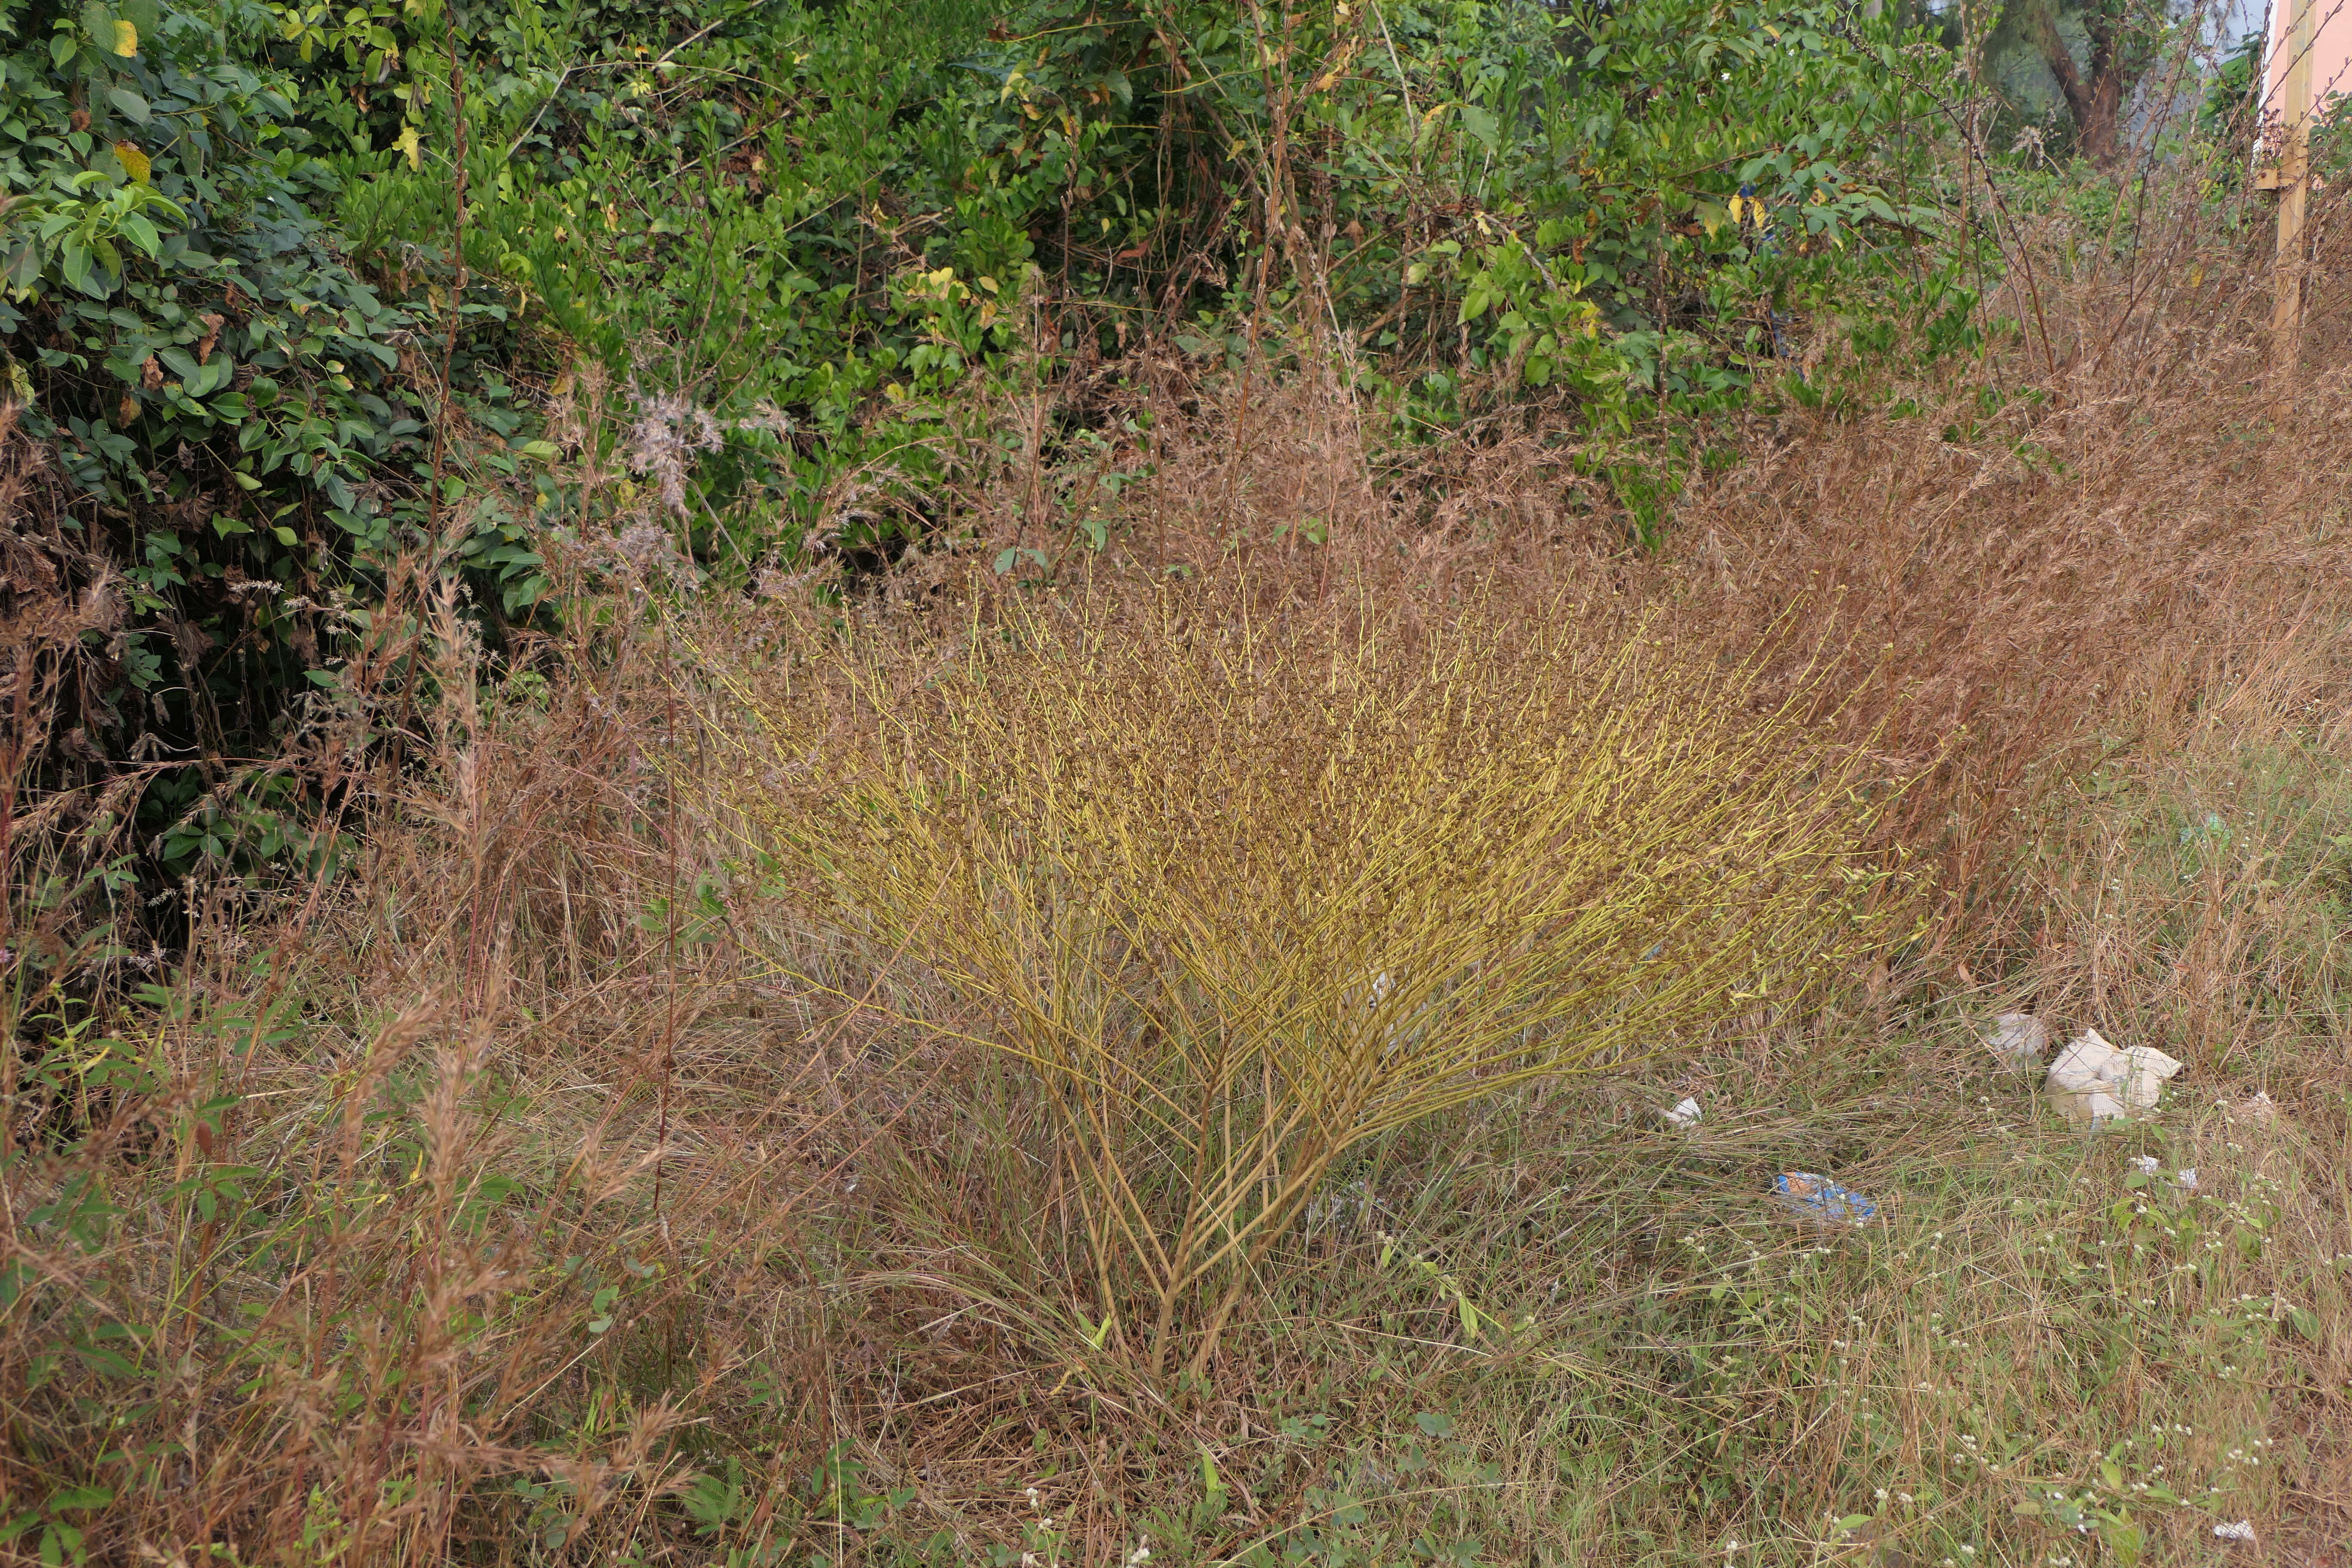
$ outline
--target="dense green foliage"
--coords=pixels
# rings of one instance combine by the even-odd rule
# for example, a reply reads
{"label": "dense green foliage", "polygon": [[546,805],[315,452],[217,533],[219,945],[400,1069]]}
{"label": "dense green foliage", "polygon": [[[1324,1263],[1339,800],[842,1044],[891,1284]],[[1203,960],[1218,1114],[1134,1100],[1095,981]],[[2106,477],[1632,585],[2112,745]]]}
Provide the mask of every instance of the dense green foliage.
{"label": "dense green foliage", "polygon": [[[28,433],[51,445],[73,491],[64,522],[84,550],[120,571],[130,624],[106,655],[120,673],[110,705],[77,715],[83,723],[154,731],[171,748],[221,744],[223,711],[260,701],[301,675],[295,649],[314,642],[316,612],[288,607],[299,595],[320,599],[358,542],[382,545],[386,525],[374,488],[425,428],[392,376],[411,320],[344,263],[317,212],[334,184],[289,123],[289,85],[254,41],[270,17],[256,5],[167,10],[147,0],[116,14],[105,6],[16,8],[17,45],[5,59],[7,115],[0,123],[0,173],[10,190],[6,295],[0,321]],[[180,647],[234,647],[196,674],[173,655]]]}
{"label": "dense green foliage", "polygon": [[[425,300],[399,300],[353,266],[331,219],[341,179],[306,116],[285,10],[238,0],[193,6],[137,0],[121,7],[18,4],[0,10],[10,34],[0,168],[7,191],[0,344],[24,433],[50,455],[46,584],[83,623],[56,677],[58,744],[37,783],[62,784],[126,756],[166,764],[142,802],[151,863],[163,872],[292,855],[315,865],[326,846],[296,830],[284,778],[216,790],[224,760],[272,754],[338,685],[337,657],[365,637],[396,561],[422,547],[435,455]],[[514,462],[478,449],[466,468]],[[478,405],[479,418],[511,430],[513,418]]]}
{"label": "dense green foliage", "polygon": [[[278,806],[220,782],[236,759],[271,757],[321,713],[362,714],[350,661],[395,640],[394,584],[457,581],[492,645],[553,615],[551,563],[647,562],[733,584],[828,549],[862,563],[966,530],[961,499],[1013,465],[1094,473],[1099,495],[1149,463],[1125,380],[1148,359],[1209,384],[1223,375],[1328,367],[1368,413],[1366,438],[1406,463],[1426,444],[1525,432],[1600,482],[1637,541],[1655,541],[1684,461],[1718,415],[1829,396],[1850,368],[1965,351],[1982,341],[1977,294],[2000,257],[1951,222],[1956,56],[1894,9],[1806,0],[1250,4],[1250,0],[731,0],[713,6],[370,0],[4,0],[0,348],[26,435],[47,451],[64,591],[108,607],[82,633],[45,782],[101,777],[109,758],[194,763],[146,791],[142,832],[164,873],[271,860],[301,847]],[[1056,524],[1096,550],[1113,546],[1118,517],[1069,506]],[[1011,397],[1045,410],[1027,435],[1006,434]]]}
{"label": "dense green foliage", "polygon": [[[1559,16],[1515,4],[1370,8],[1031,5],[1014,15],[862,1],[746,10],[650,61],[624,56],[592,92],[527,6],[501,35],[499,107],[478,130],[472,261],[609,368],[686,392],[727,424],[726,454],[703,467],[694,506],[707,558],[719,508],[735,542],[792,548],[838,522],[843,489],[897,479],[899,526],[939,523],[935,482],[979,391],[1112,364],[1138,343],[1171,342],[1198,363],[1237,367],[1293,328],[1342,337],[1359,388],[1383,400],[1397,439],[1517,397],[1567,395],[1581,413],[1570,428],[1624,435],[1643,410],[1696,414],[1768,381],[1794,316],[1842,299],[1885,334],[1924,325],[1931,350],[1959,341],[1971,300],[1949,266],[1922,266],[1912,243],[1936,226],[1933,88],[1948,61],[1838,7],[1675,1]],[[346,198],[345,218],[362,252],[449,218],[446,173],[392,170]]]}

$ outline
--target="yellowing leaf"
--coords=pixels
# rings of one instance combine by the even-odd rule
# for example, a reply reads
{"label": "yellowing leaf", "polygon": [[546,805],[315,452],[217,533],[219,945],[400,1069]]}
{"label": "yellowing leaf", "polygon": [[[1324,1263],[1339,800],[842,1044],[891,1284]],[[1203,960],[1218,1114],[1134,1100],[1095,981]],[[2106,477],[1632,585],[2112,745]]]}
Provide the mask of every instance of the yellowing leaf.
{"label": "yellowing leaf", "polygon": [[404,155],[412,170],[415,171],[421,169],[420,137],[415,125],[404,125],[395,141],[394,148]]}
{"label": "yellowing leaf", "polygon": [[121,58],[135,58],[138,52],[139,41],[136,26],[128,20],[117,19],[113,25],[115,36],[112,51]]}
{"label": "yellowing leaf", "polygon": [[[1736,222],[1736,214],[1727,212],[1725,206],[1712,202],[1701,200],[1694,204],[1694,215],[1709,237],[1713,237],[1727,221]],[[1731,199],[1735,206],[1740,198],[1736,196]]]}
{"label": "yellowing leaf", "polygon": [[113,142],[111,151],[133,182],[143,184],[152,183],[152,159],[134,144],[127,141]]}

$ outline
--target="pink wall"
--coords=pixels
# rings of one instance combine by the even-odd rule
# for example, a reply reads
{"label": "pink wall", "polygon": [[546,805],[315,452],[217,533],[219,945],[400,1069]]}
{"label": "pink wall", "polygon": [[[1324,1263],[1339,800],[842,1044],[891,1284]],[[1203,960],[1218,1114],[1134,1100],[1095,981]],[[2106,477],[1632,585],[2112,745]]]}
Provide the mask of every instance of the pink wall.
{"label": "pink wall", "polygon": [[2287,58],[2284,52],[2286,15],[2290,3],[2310,8],[2312,103],[2323,110],[2330,96],[2352,93],[2352,0],[2271,0],[2264,91],[2265,119],[2283,114]]}

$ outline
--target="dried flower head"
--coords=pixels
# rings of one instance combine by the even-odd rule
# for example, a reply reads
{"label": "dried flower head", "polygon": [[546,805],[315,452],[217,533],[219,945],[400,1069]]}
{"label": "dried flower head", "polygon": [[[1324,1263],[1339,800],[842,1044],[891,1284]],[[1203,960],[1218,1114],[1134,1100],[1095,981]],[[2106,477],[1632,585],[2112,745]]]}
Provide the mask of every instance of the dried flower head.
{"label": "dried flower head", "polygon": [[648,395],[633,380],[629,389],[635,418],[624,453],[632,470],[654,479],[663,509],[683,516],[687,510],[684,485],[693,455],[718,451],[723,444],[724,428],[715,416],[681,393],[659,393]]}

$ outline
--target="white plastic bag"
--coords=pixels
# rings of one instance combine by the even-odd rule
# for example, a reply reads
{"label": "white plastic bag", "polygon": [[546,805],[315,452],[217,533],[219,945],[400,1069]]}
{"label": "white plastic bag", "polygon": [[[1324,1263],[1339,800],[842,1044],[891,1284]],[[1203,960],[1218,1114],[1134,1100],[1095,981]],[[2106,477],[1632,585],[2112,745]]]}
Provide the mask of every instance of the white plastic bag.
{"label": "white plastic bag", "polygon": [[2062,1112],[2080,1125],[2151,1113],[2159,1103],[2163,1084],[2181,1069],[2183,1063],[2151,1047],[2116,1048],[2095,1029],[2086,1029],[2064,1048],[2050,1067],[2045,1089]]}
{"label": "white plastic bag", "polygon": [[2026,1071],[2038,1065],[2048,1046],[2048,1031],[2042,1020],[2033,1015],[2011,1013],[1999,1016],[1995,1020],[1996,1029],[1989,1043],[1994,1053],[2014,1070]]}

